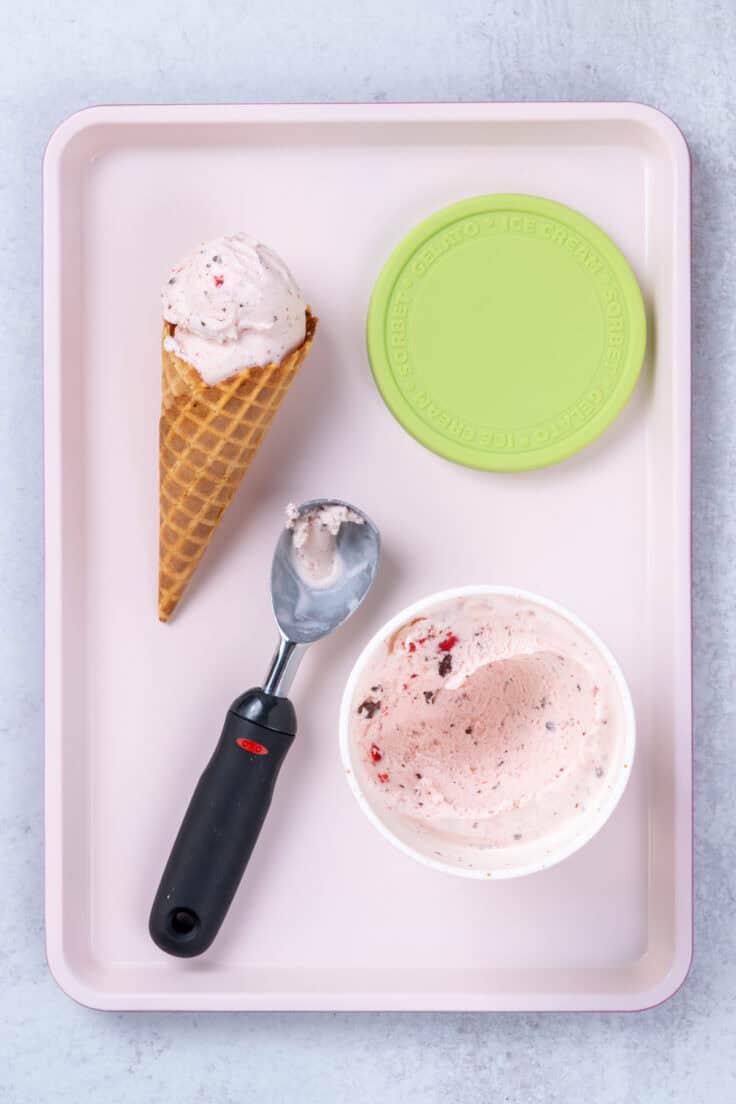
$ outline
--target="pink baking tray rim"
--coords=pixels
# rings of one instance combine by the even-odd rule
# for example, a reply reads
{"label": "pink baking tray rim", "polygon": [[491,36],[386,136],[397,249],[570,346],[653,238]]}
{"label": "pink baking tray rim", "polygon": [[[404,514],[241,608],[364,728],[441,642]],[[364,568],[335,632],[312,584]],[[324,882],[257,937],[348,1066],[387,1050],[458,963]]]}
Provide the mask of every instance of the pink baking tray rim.
{"label": "pink baking tray rim", "polygon": [[[691,360],[691,158],[685,137],[670,117],[660,110],[638,102],[405,102],[388,103],[153,105],[97,105],[80,110],[63,121],[50,136],[43,162],[43,351],[45,616],[44,655],[45,774],[45,880],[46,954],[51,974],[68,997],[91,1009],[123,1011],[357,1010],[416,1011],[446,1010],[533,1011],[646,1011],[675,996],[688,977],[693,958],[692,627],[686,643],[690,684],[687,689],[690,736],[688,771],[690,805],[675,849],[685,864],[680,872],[680,894],[687,898],[686,924],[680,924],[675,951],[667,968],[652,986],[635,994],[632,1002],[606,993],[590,994],[580,1002],[550,992],[526,993],[521,1002],[503,995],[422,992],[421,1000],[409,993],[327,992],[262,994],[181,992],[153,996],[98,990],[79,977],[66,956],[62,940],[61,907],[63,892],[61,845],[63,810],[63,745],[61,664],[58,643],[64,614],[60,564],[62,540],[61,477],[59,463],[62,439],[61,407],[62,359],[58,344],[60,313],[52,271],[61,258],[60,226],[54,208],[61,157],[74,136],[97,124],[209,124],[261,122],[281,123],[458,121],[485,122],[633,121],[656,133],[668,148],[678,186],[676,220],[687,265],[680,275],[678,305],[678,338],[687,352],[680,353],[680,372],[690,392]],[[679,495],[691,503],[692,429],[687,419],[688,448],[680,466]],[[691,557],[688,587],[692,623]]]}

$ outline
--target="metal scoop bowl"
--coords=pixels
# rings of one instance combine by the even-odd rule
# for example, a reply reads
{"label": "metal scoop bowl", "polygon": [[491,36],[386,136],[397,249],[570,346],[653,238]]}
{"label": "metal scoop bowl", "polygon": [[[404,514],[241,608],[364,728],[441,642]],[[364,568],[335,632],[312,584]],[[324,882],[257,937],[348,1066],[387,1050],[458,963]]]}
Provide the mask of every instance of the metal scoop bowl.
{"label": "metal scoop bowl", "polygon": [[326,583],[313,583],[301,567],[294,540],[295,528],[284,528],[277,543],[271,570],[272,605],[279,632],[279,642],[263,686],[246,691],[230,706],[218,744],[194,791],[158,888],[149,920],[150,936],[162,950],[180,957],[193,957],[205,951],[214,940],[236,892],[270,806],[278,772],[296,733],[296,713],[287,695],[306,647],[341,626],[361,604],[375,577],[380,553],[380,535],[372,521],[356,507],[332,498],[305,502],[294,513],[294,523],[308,515],[318,520],[321,510],[340,506],[361,521],[343,520],[334,536],[335,571]]}

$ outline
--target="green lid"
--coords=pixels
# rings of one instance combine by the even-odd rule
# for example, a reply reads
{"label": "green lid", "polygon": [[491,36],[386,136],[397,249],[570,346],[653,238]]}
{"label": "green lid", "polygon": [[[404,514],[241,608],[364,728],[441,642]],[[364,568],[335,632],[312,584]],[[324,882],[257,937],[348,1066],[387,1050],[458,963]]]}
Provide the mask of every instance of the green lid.
{"label": "green lid", "polygon": [[386,404],[404,428],[429,449],[453,461],[485,470],[510,471],[536,468],[562,460],[592,442],[619,414],[632,392],[641,369],[646,341],[646,320],[640,289],[629,265],[614,243],[591,221],[566,206],[535,196],[497,194],[468,199],[439,211],[411,231],[391,255],[376,284],[368,314],[368,349],[374,376]]}

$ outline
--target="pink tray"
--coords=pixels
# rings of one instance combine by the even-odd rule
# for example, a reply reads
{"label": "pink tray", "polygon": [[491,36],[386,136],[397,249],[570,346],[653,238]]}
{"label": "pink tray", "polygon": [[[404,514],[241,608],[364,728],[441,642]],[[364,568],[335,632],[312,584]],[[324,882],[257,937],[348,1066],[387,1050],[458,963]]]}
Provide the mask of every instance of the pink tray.
{"label": "pink tray", "polygon": [[[666,116],[636,104],[436,104],[430,105],[139,107],[94,108],[69,119],[52,136],[45,160],[45,286],[47,930],[49,964],[62,987],[78,1001],[109,1009],[638,1009],[668,998],[684,980],[691,957],[690,291],[690,183],[687,144]],[[466,883],[420,867],[384,842],[360,812],[342,776],[336,737],[340,693],[360,646],[393,612],[428,592],[472,582],[503,583],[542,592],[576,610],[616,651],[632,687],[640,729],[639,754],[626,796],[604,831],[578,854],[548,872],[502,884]],[[577,208],[608,231],[632,262],[646,296],[652,337],[644,377],[624,414],[604,437],[576,458],[548,470],[504,476],[463,469],[424,451],[387,415],[368,369],[363,335],[368,297],[382,263],[406,230],[436,209],[466,196],[493,191],[539,193]],[[156,622],[159,287],[169,265],[197,241],[239,227],[253,231],[285,255],[321,318],[317,342],[210,549],[179,617],[168,627]],[[286,502],[320,495],[354,499],[380,523],[386,553],[374,594],[345,630],[311,650],[294,688],[302,729],[284,768],[270,818],[219,941],[202,960],[174,960],[157,951],[147,935],[147,914],[175,829],[234,695],[262,676],[274,641],[267,588],[271,553]]]}

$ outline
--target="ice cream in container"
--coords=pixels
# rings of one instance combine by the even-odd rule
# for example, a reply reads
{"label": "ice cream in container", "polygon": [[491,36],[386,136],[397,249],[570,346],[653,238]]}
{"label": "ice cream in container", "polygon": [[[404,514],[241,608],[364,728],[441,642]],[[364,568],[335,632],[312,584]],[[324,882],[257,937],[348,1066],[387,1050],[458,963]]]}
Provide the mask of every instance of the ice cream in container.
{"label": "ice cream in container", "polygon": [[450,590],[426,598],[398,614],[376,634],[357,661],[344,693],[340,721],[341,755],[350,786],[369,819],[395,845],[431,867],[471,877],[498,878],[530,873],[557,863],[591,839],[611,815],[625,787],[632,766],[635,742],[635,721],[631,697],[619,665],[602,640],[574,614],[548,599],[510,588],[484,586]]}

